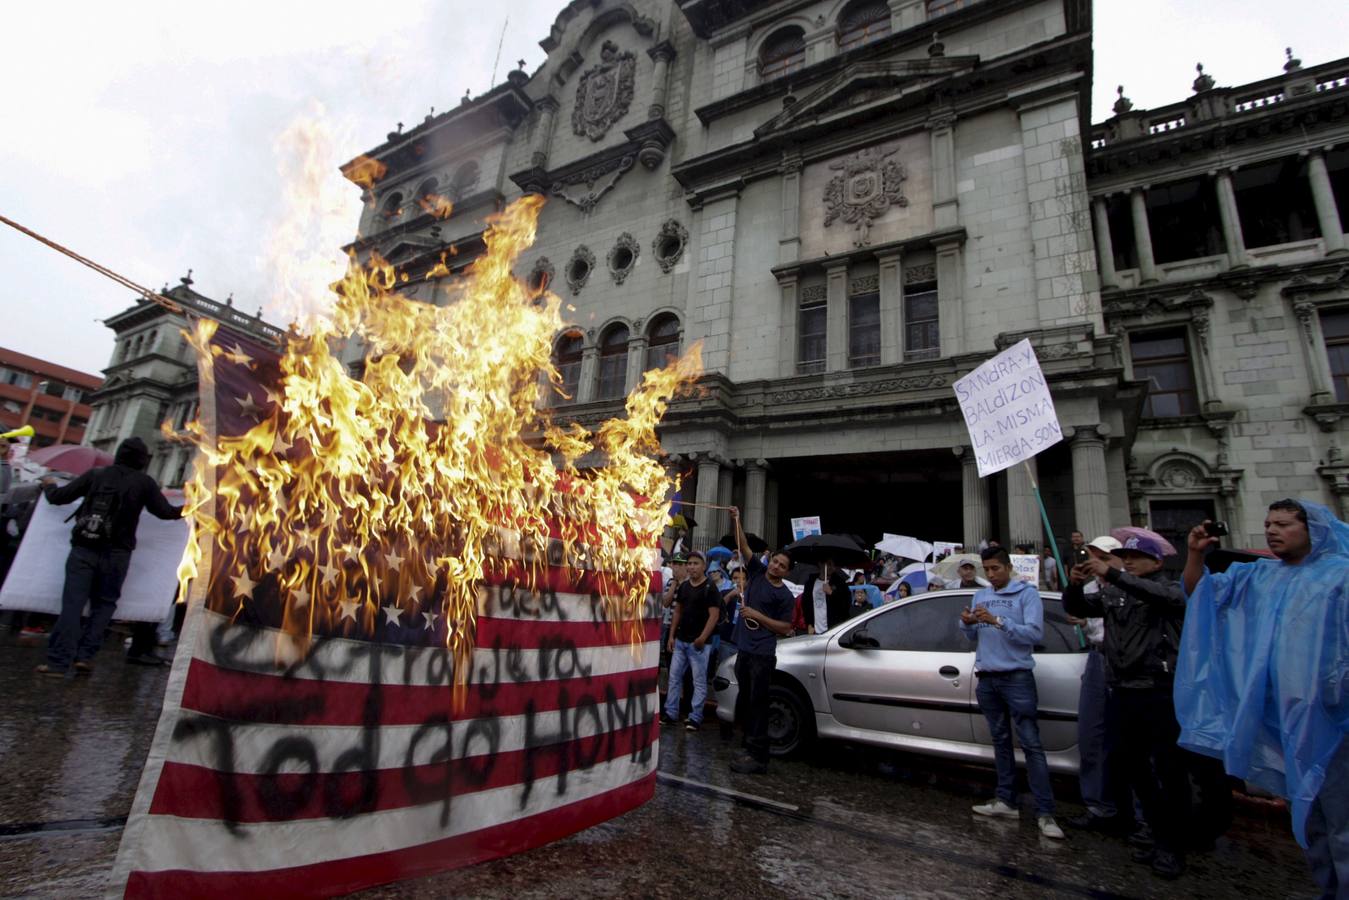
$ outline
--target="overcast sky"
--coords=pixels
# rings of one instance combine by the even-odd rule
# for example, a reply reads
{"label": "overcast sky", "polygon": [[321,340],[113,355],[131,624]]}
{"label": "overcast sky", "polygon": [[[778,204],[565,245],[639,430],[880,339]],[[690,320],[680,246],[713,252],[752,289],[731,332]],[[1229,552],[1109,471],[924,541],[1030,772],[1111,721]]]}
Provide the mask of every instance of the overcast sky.
{"label": "overcast sky", "polygon": [[[297,121],[318,122],[330,139],[332,166],[380,143],[399,120],[411,127],[430,111],[452,108],[469,88],[475,95],[488,89],[503,25],[508,18],[497,81],[523,57],[530,72],[544,60],[538,41],[546,35],[563,0],[504,0],[500,3],[432,2],[297,4],[243,0],[215,5],[134,1],[130,3],[10,4],[5,12],[5,47],[0,62],[0,212],[152,288],[175,282],[190,266],[197,291],[222,301],[231,293],[242,310],[276,309],[276,224],[283,218],[286,192],[277,147]],[[1105,118],[1119,82],[1140,109],[1187,97],[1197,61],[1223,86],[1277,75],[1289,44],[1307,66],[1349,55],[1349,15],[1342,0],[1205,0],[1111,0],[1096,3],[1094,118]],[[99,322],[134,302],[128,291],[1,225],[0,345],[95,374],[108,363],[113,333]],[[347,207],[328,211],[340,226],[333,242],[353,236],[360,199],[329,166],[329,195]]]}

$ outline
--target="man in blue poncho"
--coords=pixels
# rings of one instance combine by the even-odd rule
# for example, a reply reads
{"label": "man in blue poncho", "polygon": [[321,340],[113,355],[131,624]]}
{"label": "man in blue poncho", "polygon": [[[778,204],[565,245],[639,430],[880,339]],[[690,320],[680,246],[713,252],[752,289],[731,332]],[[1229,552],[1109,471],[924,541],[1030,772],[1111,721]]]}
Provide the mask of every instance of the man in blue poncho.
{"label": "man in blue poncho", "polygon": [[1222,759],[1227,773],[1289,799],[1296,838],[1306,851],[1315,878],[1327,897],[1349,897],[1349,742],[1342,740],[1349,729],[1349,527],[1319,504],[1280,499],[1269,507],[1265,522],[1266,542],[1276,558],[1234,565],[1221,575],[1204,571],[1204,553],[1215,541],[1201,524],[1189,532],[1184,584],[1189,600],[1175,685],[1175,704],[1182,731],[1180,744],[1192,750]]}

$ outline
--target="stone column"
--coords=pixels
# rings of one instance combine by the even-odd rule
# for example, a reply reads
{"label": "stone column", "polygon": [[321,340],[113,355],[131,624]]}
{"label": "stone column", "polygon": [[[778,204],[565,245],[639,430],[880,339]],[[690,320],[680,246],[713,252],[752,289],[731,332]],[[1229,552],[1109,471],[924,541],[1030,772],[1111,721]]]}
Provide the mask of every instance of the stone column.
{"label": "stone column", "polygon": [[826,266],[827,301],[826,372],[842,371],[848,369],[848,347],[847,306],[848,302],[847,279],[847,261],[842,261]]}
{"label": "stone column", "polygon": [[746,506],[742,523],[745,531],[764,536],[764,526],[766,499],[767,461],[762,458],[746,462]]}
{"label": "stone column", "polygon": [[1156,283],[1158,277],[1152,245],[1146,206],[1146,186],[1134,188],[1130,194],[1131,210],[1136,249],[1138,257],[1141,283],[1145,284]]}
{"label": "stone column", "polygon": [[775,477],[769,477],[766,484],[764,509],[765,509],[764,531],[758,532],[773,548],[778,538],[780,504],[779,506],[779,483]]}
{"label": "stone column", "polygon": [[632,392],[641,382],[645,367],[647,344],[647,337],[643,329],[643,322],[639,319],[633,323],[628,345],[627,369],[625,385],[625,395]]}
{"label": "stone column", "polygon": [[1107,201],[1105,197],[1097,197],[1092,199],[1092,205],[1101,282],[1102,288],[1118,288],[1118,280],[1115,267],[1113,243],[1109,226]]}
{"label": "stone column", "polygon": [[[719,457],[709,453],[699,453],[697,459],[697,479],[696,500],[697,504],[717,504],[721,463]],[[694,549],[705,550],[715,543],[721,532],[713,532],[717,525],[715,513],[721,512],[701,505],[694,508],[693,515],[699,526],[692,530],[692,541]]]}
{"label": "stone column", "polygon": [[[729,460],[721,467],[718,478],[718,490],[716,504],[723,506],[731,506],[733,499],[733,487],[734,471]],[[716,527],[711,539],[714,543],[723,535],[727,534],[731,529],[729,510],[714,510]]]}
{"label": "stone column", "polygon": [[903,361],[902,321],[902,258],[899,250],[876,255],[879,266],[879,302],[880,352],[882,365],[893,365]]}
{"label": "stone column", "polygon": [[[1002,538],[1004,547],[1010,551],[1018,544],[1030,544],[1038,547],[1042,542],[1042,527],[1038,508],[1031,485],[1031,477],[1027,470],[1027,464],[1019,463],[1005,470],[1007,489],[1007,509],[1009,534]],[[1032,457],[1028,463],[1031,472],[1036,471],[1036,460]]]}
{"label": "stone column", "polygon": [[581,367],[576,392],[576,402],[581,403],[591,402],[595,399],[599,353],[598,348],[594,343],[594,336],[588,333],[587,338],[588,346],[583,347]]}
{"label": "stone column", "polygon": [[1246,252],[1235,194],[1231,179],[1230,169],[1220,169],[1210,172],[1214,177],[1222,229],[1224,237],[1226,250],[1232,268],[1246,267],[1249,263]]}
{"label": "stone column", "polygon": [[1341,255],[1347,253],[1343,228],[1341,224],[1340,216],[1326,166],[1323,151],[1318,149],[1310,152],[1308,157],[1309,169],[1309,179],[1325,249],[1326,255]]}
{"label": "stone column", "polygon": [[559,102],[550,95],[539,99],[536,104],[539,110],[539,117],[531,160],[533,166],[546,169],[556,113],[560,107]]}
{"label": "stone column", "polygon": [[977,463],[973,449],[969,446],[960,446],[952,449],[954,453],[960,458],[962,467],[963,523],[963,540],[966,551],[976,552],[979,544],[990,536],[991,528],[990,512],[986,484],[978,473]]}
{"label": "stone column", "polygon": [[1303,338],[1303,348],[1307,358],[1308,379],[1311,387],[1311,404],[1318,405],[1334,403],[1336,399],[1332,384],[1332,380],[1318,309],[1312,301],[1301,300],[1293,304],[1294,311],[1300,325]]}
{"label": "stone column", "polygon": [[954,146],[954,124],[957,118],[952,110],[943,108],[933,113],[926,123],[931,139],[931,169],[932,173],[934,225],[935,229],[954,228],[959,224],[958,205],[956,186],[956,166]]}
{"label": "stone column", "polygon": [[786,378],[796,374],[797,352],[796,348],[799,307],[799,293],[798,270],[792,269],[776,273],[780,291],[778,336],[779,334],[779,348],[778,353],[779,377]]}
{"label": "stone column", "polygon": [[1106,437],[1110,431],[1106,424],[1065,429],[1065,434],[1072,430],[1071,443],[1075,521],[1072,526],[1090,537],[1107,534],[1111,524],[1108,477],[1105,454]]}
{"label": "stone column", "polygon": [[963,310],[963,279],[962,244],[959,240],[934,243],[939,313],[939,333],[940,355],[946,357],[964,353],[963,334],[964,317]]}
{"label": "stone column", "polygon": [[647,51],[654,64],[652,79],[652,97],[647,116],[649,120],[662,119],[665,114],[669,62],[675,57],[675,47],[666,39]]}
{"label": "stone column", "polygon": [[780,233],[778,263],[782,265],[796,262],[800,257],[800,208],[801,194],[800,177],[803,166],[803,162],[799,151],[794,149],[784,152],[781,180],[781,229]]}
{"label": "stone column", "polygon": [[1212,321],[1209,308],[1200,308],[1193,311],[1191,322],[1196,340],[1190,344],[1201,404],[1205,413],[1222,407],[1218,394],[1218,375],[1212,364],[1210,346],[1210,337]]}

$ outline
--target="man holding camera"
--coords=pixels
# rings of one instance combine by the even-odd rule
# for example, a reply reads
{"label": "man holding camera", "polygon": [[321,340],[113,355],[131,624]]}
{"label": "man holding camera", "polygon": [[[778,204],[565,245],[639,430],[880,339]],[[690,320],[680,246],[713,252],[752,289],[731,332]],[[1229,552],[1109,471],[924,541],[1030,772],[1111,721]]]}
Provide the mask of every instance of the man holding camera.
{"label": "man holding camera", "polygon": [[[1155,840],[1155,847],[1138,849],[1133,856],[1137,862],[1150,864],[1155,874],[1172,880],[1184,872],[1184,847],[1190,815],[1190,788],[1185,760],[1177,743],[1179,731],[1172,694],[1181,629],[1185,613],[1185,596],[1179,584],[1161,574],[1164,546],[1153,537],[1135,536],[1113,551],[1123,565],[1117,569],[1103,558],[1091,558],[1073,567],[1063,601],[1066,613],[1083,618],[1103,617],[1105,626],[1102,649],[1118,714],[1121,758],[1129,785],[1142,803],[1144,816]],[[1092,578],[1100,579],[1100,591],[1087,595],[1082,588]]]}

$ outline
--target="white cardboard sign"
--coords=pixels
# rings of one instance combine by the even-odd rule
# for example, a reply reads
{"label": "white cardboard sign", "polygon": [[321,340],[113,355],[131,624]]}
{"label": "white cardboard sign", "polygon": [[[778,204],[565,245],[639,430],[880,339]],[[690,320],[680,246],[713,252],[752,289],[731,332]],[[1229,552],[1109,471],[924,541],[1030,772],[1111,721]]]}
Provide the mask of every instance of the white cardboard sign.
{"label": "white cardboard sign", "polygon": [[1033,554],[1009,554],[1015,577],[1034,585],[1038,585],[1040,573],[1040,558]]}
{"label": "white cardboard sign", "polygon": [[1032,457],[1063,439],[1052,398],[1032,345],[1027,339],[1002,352],[954,383],[954,389],[971,439],[980,477],[986,477]]}
{"label": "white cardboard sign", "polygon": [[[64,520],[77,508],[78,503],[56,508],[40,497],[10,570],[0,591],[0,609],[60,614],[66,558],[70,549],[70,533],[74,523]],[[160,622],[165,618],[177,592],[177,569],[188,540],[187,520],[161,520],[143,511],[135,534],[137,542],[114,616],[115,620]],[[182,504],[182,491],[165,491],[166,496],[174,504]]]}
{"label": "white cardboard sign", "polygon": [[791,523],[793,535],[793,540],[799,540],[806,536],[822,534],[820,516],[792,518]]}

